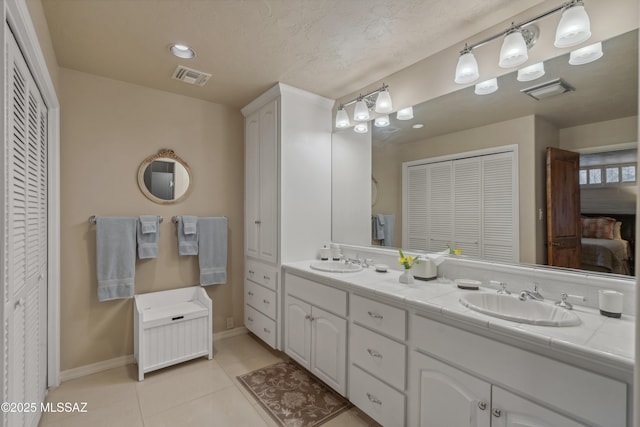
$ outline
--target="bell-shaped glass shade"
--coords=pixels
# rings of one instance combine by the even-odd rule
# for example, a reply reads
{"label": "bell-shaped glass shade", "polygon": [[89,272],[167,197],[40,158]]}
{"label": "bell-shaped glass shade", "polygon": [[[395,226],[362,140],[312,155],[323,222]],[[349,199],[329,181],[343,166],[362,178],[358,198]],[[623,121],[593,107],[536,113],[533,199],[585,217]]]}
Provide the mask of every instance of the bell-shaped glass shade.
{"label": "bell-shaped glass shade", "polygon": [[357,133],[367,133],[368,131],[368,123],[366,122],[358,122],[354,127],[354,131]]}
{"label": "bell-shaped glass shade", "polygon": [[518,70],[517,76],[517,80],[521,82],[531,81],[542,77],[545,73],[544,62],[540,62],[535,64],[528,66]]}
{"label": "bell-shaped glass shade", "polygon": [[560,21],[556,29],[556,33],[554,45],[559,48],[564,48],[573,46],[581,43],[590,38],[591,34],[589,17],[583,5],[579,3],[570,6],[563,11]]}
{"label": "bell-shaped glass shade", "polygon": [[595,61],[603,56],[602,45],[603,43],[599,42],[594,44],[578,49],[574,51],[570,52],[569,64],[574,65],[581,65],[589,63]]}
{"label": "bell-shaped glass shade", "polygon": [[520,30],[514,30],[506,35],[501,48],[500,53],[499,66],[502,68],[508,68],[517,66],[522,64],[528,60],[528,48]]}
{"label": "bell-shaped glass shade", "polygon": [[389,125],[390,123],[389,115],[387,114],[380,116],[375,118],[374,123],[375,127],[385,127]]}
{"label": "bell-shaped glass shade", "polygon": [[498,90],[497,78],[493,78],[488,80],[481,82],[475,85],[475,94],[480,95],[485,95],[493,93]]}
{"label": "bell-shaped glass shade", "polygon": [[359,121],[367,121],[370,119],[369,110],[365,101],[361,99],[361,100],[357,101],[355,105],[354,116],[354,120]]}
{"label": "bell-shaped glass shade", "polygon": [[414,118],[412,106],[399,110],[396,114],[397,121],[398,120],[410,120]]}
{"label": "bell-shaped glass shade", "polygon": [[345,128],[350,126],[350,123],[348,115],[345,109],[341,108],[337,111],[336,115],[336,119],[335,124],[336,128]]}
{"label": "bell-shaped glass shade", "polygon": [[456,68],[455,79],[455,83],[460,84],[467,84],[473,82],[479,78],[479,74],[478,65],[476,60],[472,52],[468,52],[460,55]]}
{"label": "bell-shaped glass shade", "polygon": [[389,92],[385,89],[378,93],[375,105],[375,112],[382,114],[386,114],[391,113],[393,109],[392,106],[392,101]]}

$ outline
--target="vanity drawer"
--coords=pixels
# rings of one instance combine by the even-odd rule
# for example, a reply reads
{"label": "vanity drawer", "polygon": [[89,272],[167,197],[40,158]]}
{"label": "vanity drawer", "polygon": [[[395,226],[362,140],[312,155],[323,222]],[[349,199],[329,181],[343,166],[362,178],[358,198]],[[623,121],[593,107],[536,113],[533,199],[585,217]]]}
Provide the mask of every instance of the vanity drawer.
{"label": "vanity drawer", "polygon": [[355,366],[351,366],[350,370],[350,401],[376,421],[384,426],[401,426],[405,425],[405,396]]}
{"label": "vanity drawer", "polygon": [[313,304],[313,305],[343,317],[347,317],[347,292],[328,286],[303,278],[290,274],[286,274],[285,279],[286,293],[302,300]]}
{"label": "vanity drawer", "polygon": [[406,340],[406,311],[389,305],[356,295],[352,295],[350,307],[351,309],[351,317],[353,321],[402,341]]}
{"label": "vanity drawer", "polygon": [[406,346],[389,339],[369,330],[357,325],[353,325],[351,329],[351,361],[372,374],[388,383],[399,390],[405,390],[406,366]]}
{"label": "vanity drawer", "polygon": [[271,318],[275,320],[276,312],[276,296],[275,292],[248,280],[245,280],[245,302],[254,308]]}
{"label": "vanity drawer", "polygon": [[273,348],[276,348],[276,327],[275,322],[263,314],[246,304],[245,305],[244,315],[245,321],[245,327]]}
{"label": "vanity drawer", "polygon": [[277,286],[277,269],[251,260],[245,260],[245,276],[247,279],[264,286],[275,291]]}

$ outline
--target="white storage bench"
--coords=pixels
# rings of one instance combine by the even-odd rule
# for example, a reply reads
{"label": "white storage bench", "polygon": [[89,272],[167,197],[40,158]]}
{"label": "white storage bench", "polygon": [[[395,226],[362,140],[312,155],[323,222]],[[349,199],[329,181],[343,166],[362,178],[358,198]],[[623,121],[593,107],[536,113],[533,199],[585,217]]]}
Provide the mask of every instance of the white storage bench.
{"label": "white storage bench", "polygon": [[138,373],[139,381],[143,381],[145,373],[198,357],[205,356],[213,359],[212,342],[212,302],[203,288],[198,286],[135,295],[134,320],[134,355],[138,365]]}

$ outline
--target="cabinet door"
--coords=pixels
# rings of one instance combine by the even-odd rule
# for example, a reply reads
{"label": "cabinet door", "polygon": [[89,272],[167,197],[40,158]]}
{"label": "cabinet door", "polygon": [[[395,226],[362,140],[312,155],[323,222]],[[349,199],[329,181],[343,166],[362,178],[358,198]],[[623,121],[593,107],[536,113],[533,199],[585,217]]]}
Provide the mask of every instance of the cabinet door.
{"label": "cabinet door", "polygon": [[410,397],[410,424],[425,427],[448,427],[452,426],[465,427],[489,427],[491,423],[490,409],[491,385],[441,362],[417,352],[413,352],[410,378],[412,382]]}
{"label": "cabinet door", "polygon": [[260,219],[258,202],[260,185],[260,179],[259,170],[260,166],[259,157],[259,140],[260,136],[259,123],[259,111],[246,118],[245,125],[245,254],[250,256],[259,257],[259,247],[258,232]]}
{"label": "cabinet door", "polygon": [[583,425],[538,405],[493,385],[492,394],[492,427],[578,427]]}
{"label": "cabinet door", "polygon": [[260,126],[259,189],[259,225],[258,229],[259,237],[259,258],[272,263],[277,262],[277,239],[278,191],[278,105],[276,99],[259,110]]}
{"label": "cabinet door", "polygon": [[286,323],[285,334],[285,352],[293,359],[304,367],[310,370],[311,340],[311,306],[291,296],[287,295],[286,300],[286,306],[285,319]]}
{"label": "cabinet door", "polygon": [[312,307],[312,342],[311,347],[312,355],[311,359],[312,363],[311,367],[311,371],[330,386],[343,395],[346,393],[346,339],[347,323],[345,319],[341,318],[316,307]]}

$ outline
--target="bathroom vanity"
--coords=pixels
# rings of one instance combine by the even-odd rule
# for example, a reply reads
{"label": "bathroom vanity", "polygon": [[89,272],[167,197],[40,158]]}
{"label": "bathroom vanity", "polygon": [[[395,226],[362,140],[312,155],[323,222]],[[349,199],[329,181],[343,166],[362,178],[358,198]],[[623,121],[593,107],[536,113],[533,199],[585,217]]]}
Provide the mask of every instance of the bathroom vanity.
{"label": "bathroom vanity", "polygon": [[284,264],[283,275],[285,352],[384,426],[425,426],[440,425],[501,426],[524,425],[547,426],[629,426],[631,422],[634,318],[628,314],[617,320],[603,317],[593,308],[575,306],[573,311],[582,320],[579,326],[562,327],[529,325],[508,321],[470,310],[459,302],[460,296],[475,292],[497,292],[485,285],[478,291],[458,289],[453,281],[439,280],[405,285],[398,283],[399,272],[377,273],[370,267],[354,273],[332,273],[311,269],[309,261]]}

